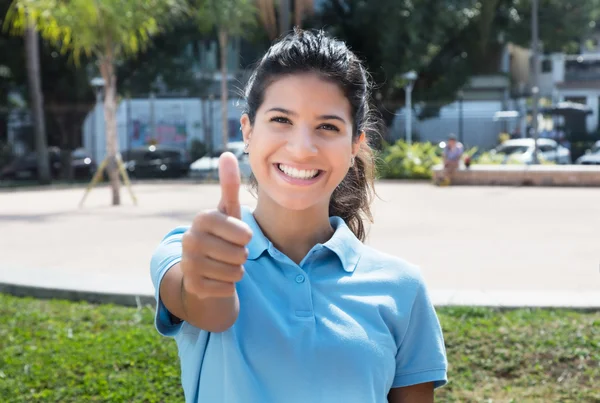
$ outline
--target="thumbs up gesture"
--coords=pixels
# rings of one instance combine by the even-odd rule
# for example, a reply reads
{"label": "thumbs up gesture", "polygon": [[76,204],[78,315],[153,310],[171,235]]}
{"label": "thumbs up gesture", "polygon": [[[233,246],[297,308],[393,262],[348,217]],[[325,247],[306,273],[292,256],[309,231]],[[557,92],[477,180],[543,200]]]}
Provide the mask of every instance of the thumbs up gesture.
{"label": "thumbs up gesture", "polygon": [[246,261],[247,253],[246,245],[251,241],[252,233],[248,225],[241,220],[241,210],[239,198],[240,182],[240,174],[237,158],[231,153],[227,152],[220,156],[219,165],[219,177],[221,189],[221,199],[217,209],[200,212],[194,219],[191,227],[184,235],[182,241],[182,255],[181,268],[183,275],[183,286],[186,292],[192,294],[201,299],[229,297],[235,295],[235,283],[241,280],[244,273],[243,265]]}

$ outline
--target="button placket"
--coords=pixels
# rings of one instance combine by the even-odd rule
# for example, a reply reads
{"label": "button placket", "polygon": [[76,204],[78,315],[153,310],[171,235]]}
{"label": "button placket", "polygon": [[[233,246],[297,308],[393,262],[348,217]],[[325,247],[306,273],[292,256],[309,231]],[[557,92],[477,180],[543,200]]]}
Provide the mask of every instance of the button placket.
{"label": "button placket", "polygon": [[295,293],[297,293],[297,303],[295,311],[295,316],[304,319],[313,318],[314,314],[312,302],[312,295],[310,283],[308,275],[301,273],[295,275],[292,280],[296,289]]}

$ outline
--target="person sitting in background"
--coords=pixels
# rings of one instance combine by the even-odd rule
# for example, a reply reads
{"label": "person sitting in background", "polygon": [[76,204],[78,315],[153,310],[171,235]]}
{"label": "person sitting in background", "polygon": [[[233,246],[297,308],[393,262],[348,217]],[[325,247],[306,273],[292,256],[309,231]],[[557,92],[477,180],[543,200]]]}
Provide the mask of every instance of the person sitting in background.
{"label": "person sitting in background", "polygon": [[454,173],[458,168],[461,158],[463,154],[464,150],[462,143],[458,142],[454,134],[450,134],[448,138],[447,144],[445,148],[443,154],[444,168],[443,177],[440,184],[446,186],[450,184],[452,177]]}

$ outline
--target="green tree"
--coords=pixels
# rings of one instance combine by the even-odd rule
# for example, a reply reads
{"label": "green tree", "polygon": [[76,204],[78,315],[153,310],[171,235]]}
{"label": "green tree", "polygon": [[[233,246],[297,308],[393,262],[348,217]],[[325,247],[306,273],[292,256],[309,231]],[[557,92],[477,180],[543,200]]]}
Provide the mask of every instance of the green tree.
{"label": "green tree", "polygon": [[[40,62],[39,39],[34,20],[25,13],[24,18],[25,28],[23,34],[25,46],[26,69],[27,73],[29,94],[29,103],[34,123],[34,139],[37,158],[37,176],[40,184],[49,184],[51,181],[51,177],[45,125],[40,67]],[[6,29],[9,24],[4,24]]]}
{"label": "green tree", "polygon": [[106,125],[106,138],[108,169],[112,191],[112,205],[120,205],[120,182],[117,169],[116,158],[118,150],[116,115],[116,96],[117,92],[115,67],[118,62],[128,57],[135,55],[149,43],[152,36],[157,33],[173,19],[185,14],[187,3],[183,0],[149,0],[141,2],[134,0],[71,0],[67,1],[51,0],[15,0],[9,12],[8,18],[12,23],[13,32],[22,32],[27,26],[27,14],[31,17],[44,38],[72,55],[76,63],[82,55],[94,56],[101,74],[105,82],[105,94],[104,109]]}
{"label": "green tree", "polygon": [[[425,77],[422,73],[444,51],[449,39],[464,31],[477,20],[479,13],[477,9],[479,2],[475,0],[416,0],[409,2],[400,2],[396,0],[380,0],[376,2],[367,2],[360,0],[326,0],[311,22],[311,26],[325,29],[348,44],[367,65],[376,84],[376,100],[378,108],[387,124],[391,123],[396,108],[403,104],[405,83],[402,77],[407,71],[414,70],[421,73],[417,85],[445,76],[449,71],[436,73],[436,77]],[[420,94],[415,90],[415,98]]]}
{"label": "green tree", "polygon": [[221,87],[221,105],[222,137],[223,147],[226,147],[228,140],[228,115],[227,111],[228,93],[228,85],[227,50],[229,39],[236,36],[241,36],[245,34],[247,30],[253,27],[257,24],[257,10],[252,0],[198,0],[195,13],[197,22],[201,31],[206,32],[216,30],[218,38],[220,53]]}
{"label": "green tree", "polygon": [[[600,0],[538,0],[539,37],[542,43],[544,52],[555,52],[578,53],[581,41],[595,29],[600,17]],[[531,42],[531,22],[532,0],[501,0],[497,13],[501,17],[498,21],[499,26],[505,30],[509,41],[528,47]]]}
{"label": "green tree", "polygon": [[[366,63],[376,83],[378,106],[387,124],[391,123],[394,110],[403,105],[405,83],[401,75],[410,70],[416,70],[419,74],[414,93],[415,99],[423,101],[435,100],[438,107],[444,102],[453,100],[458,89],[462,87],[471,75],[497,73],[504,42],[509,41],[529,48],[531,40],[531,0],[415,0],[408,2],[393,0],[381,0],[374,2],[358,0],[325,0],[319,12],[311,22],[311,26],[325,29],[346,42]],[[544,51],[577,51],[579,43],[599,22],[600,0],[540,0],[540,38],[544,45]]]}
{"label": "green tree", "polygon": [[118,86],[121,94],[135,96],[147,96],[150,91],[158,92],[162,89],[157,85],[158,80],[167,91],[182,93],[192,96],[203,91],[206,84],[195,76],[199,65],[200,45],[214,39],[208,35],[200,33],[196,22],[192,17],[176,21],[172,28],[159,33],[152,40],[152,46],[138,55],[119,64],[118,69]]}

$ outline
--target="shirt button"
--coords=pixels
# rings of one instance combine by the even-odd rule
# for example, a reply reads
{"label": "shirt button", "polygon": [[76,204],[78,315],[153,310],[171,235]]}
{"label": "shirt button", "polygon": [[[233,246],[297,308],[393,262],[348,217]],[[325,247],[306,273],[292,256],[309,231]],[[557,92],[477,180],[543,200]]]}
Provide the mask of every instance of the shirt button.
{"label": "shirt button", "polygon": [[302,275],[298,275],[297,277],[296,275],[295,281],[298,283],[303,283],[305,281],[305,277]]}

